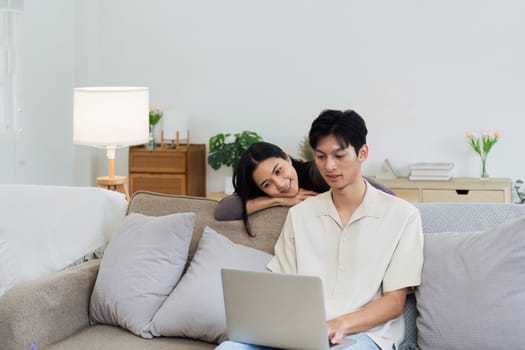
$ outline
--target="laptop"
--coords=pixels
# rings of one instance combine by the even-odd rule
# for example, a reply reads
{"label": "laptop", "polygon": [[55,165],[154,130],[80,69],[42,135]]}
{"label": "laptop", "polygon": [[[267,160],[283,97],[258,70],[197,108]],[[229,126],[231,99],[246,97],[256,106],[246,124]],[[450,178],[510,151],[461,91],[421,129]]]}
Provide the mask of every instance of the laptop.
{"label": "laptop", "polygon": [[273,347],[282,349],[311,350],[341,349],[352,344],[353,340],[343,339],[340,344],[329,345],[322,282],[320,277],[294,275],[266,272],[259,272],[228,269],[221,269],[225,309],[228,336],[230,340],[243,343]]}

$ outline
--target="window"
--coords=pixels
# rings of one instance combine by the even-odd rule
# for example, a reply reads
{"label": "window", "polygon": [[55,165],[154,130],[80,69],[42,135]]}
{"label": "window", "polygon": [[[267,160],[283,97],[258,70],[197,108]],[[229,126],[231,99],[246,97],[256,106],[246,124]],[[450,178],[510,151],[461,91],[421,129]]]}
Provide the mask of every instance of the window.
{"label": "window", "polygon": [[20,119],[21,113],[21,21],[23,0],[0,0],[0,133],[9,133],[21,131],[21,123]]}

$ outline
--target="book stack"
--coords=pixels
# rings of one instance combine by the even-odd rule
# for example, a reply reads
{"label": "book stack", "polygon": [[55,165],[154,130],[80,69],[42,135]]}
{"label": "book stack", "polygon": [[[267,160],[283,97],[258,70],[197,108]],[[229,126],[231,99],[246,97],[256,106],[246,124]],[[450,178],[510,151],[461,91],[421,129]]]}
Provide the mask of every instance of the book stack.
{"label": "book stack", "polygon": [[422,162],[420,163],[415,163],[410,165],[410,173],[409,180],[424,181],[447,181],[452,178],[454,165],[453,163],[445,162],[430,163],[426,162]]}

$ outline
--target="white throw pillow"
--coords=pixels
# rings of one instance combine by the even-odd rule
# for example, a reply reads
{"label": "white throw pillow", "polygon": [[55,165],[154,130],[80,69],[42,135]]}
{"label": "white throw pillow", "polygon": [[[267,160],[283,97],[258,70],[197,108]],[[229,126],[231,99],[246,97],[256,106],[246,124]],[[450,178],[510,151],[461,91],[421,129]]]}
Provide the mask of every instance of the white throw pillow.
{"label": "white throw pillow", "polygon": [[36,278],[62,269],[101,247],[105,246],[113,233],[123,221],[128,203],[122,194],[99,188],[87,187],[28,185],[0,185],[0,212],[2,216],[0,223],[0,241],[4,241],[0,259],[0,263],[9,260],[10,269],[0,274],[0,293],[19,282]]}

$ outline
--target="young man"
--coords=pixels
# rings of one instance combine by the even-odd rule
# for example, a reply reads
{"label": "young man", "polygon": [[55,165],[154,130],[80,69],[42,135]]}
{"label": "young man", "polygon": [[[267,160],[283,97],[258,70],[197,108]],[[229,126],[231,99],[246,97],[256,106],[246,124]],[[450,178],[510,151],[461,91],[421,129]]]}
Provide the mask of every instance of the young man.
{"label": "young man", "polygon": [[375,349],[396,349],[404,336],[403,309],[408,288],[419,285],[423,260],[423,239],[420,215],[417,209],[408,202],[375,189],[364,180],[361,174],[361,166],[368,156],[368,147],[366,143],[367,128],[363,119],[354,111],[326,110],[312,124],[309,135],[311,145],[315,151],[315,162],[322,176],[330,187],[329,191],[308,199],[291,208],[275,247],[275,256],[267,267],[274,272],[320,276],[323,282],[329,338],[332,343],[339,343],[343,337],[357,340],[349,346],[348,350]]}

